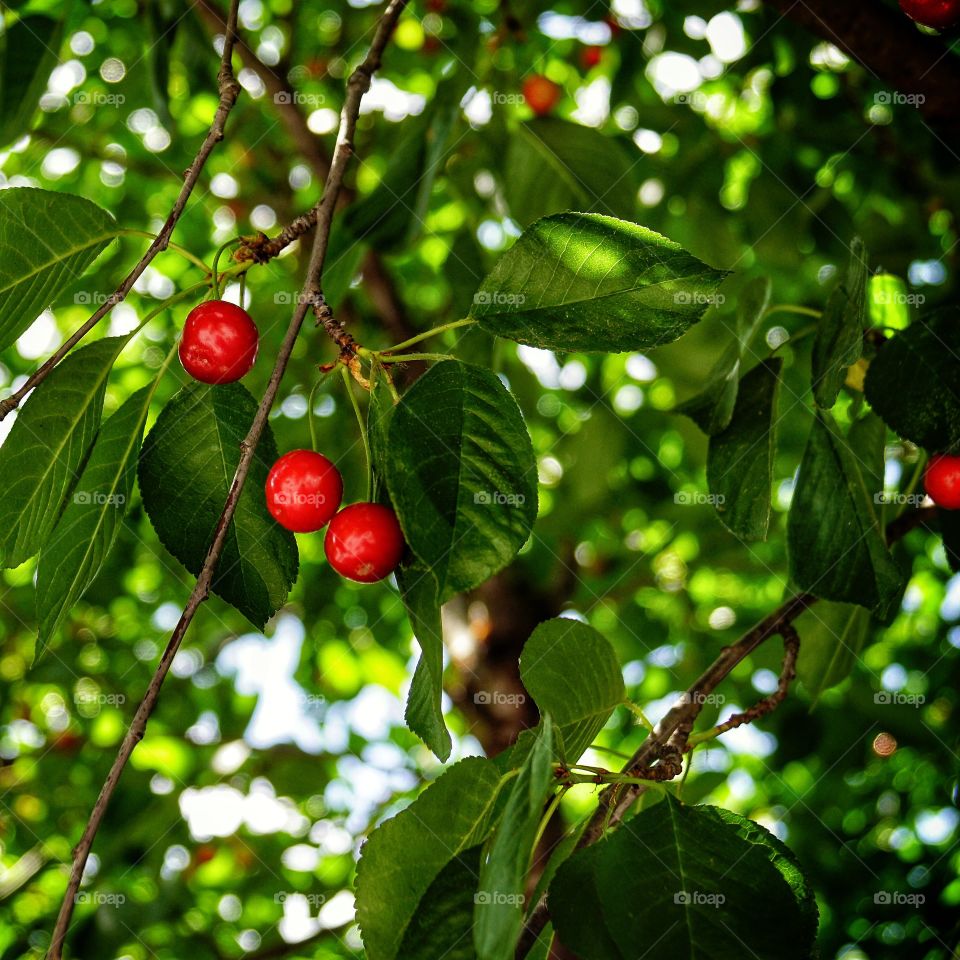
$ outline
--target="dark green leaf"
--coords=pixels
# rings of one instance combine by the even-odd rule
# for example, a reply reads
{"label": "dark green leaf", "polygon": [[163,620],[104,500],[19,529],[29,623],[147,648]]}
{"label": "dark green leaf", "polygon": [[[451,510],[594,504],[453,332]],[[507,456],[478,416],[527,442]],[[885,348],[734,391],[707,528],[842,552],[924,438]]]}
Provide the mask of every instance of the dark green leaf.
{"label": "dark green leaf", "polygon": [[899,597],[905,579],[886,547],[874,509],[873,494],[868,488],[849,442],[840,435],[829,414],[818,411],[803,456],[788,520],[788,540],[791,576],[799,587],[821,598],[857,604],[876,611],[882,619]]}
{"label": "dark green leaf", "polygon": [[735,342],[730,344],[715,365],[708,376],[706,385],[698,394],[676,407],[676,411],[689,417],[707,434],[714,437],[729,426],[733,414],[738,392],[741,361],[739,344]]}
{"label": "dark green leaf", "polygon": [[937,311],[913,323],[882,346],[868,370],[865,383],[867,401],[895,433],[931,451],[949,450],[960,444],[960,366],[955,359],[960,352],[960,308],[948,307]]}
{"label": "dark green leaf", "polygon": [[708,485],[721,521],[735,535],[746,540],[761,540],[766,538],[770,520],[772,476],[777,399],[782,361],[777,357],[758,365],[745,376],[740,384],[736,406],[728,428],[710,439],[707,462]]}
{"label": "dark green leaf", "polygon": [[49,541],[43,545],[37,570],[37,611],[40,622],[37,654],[51,638],[59,625],[97,575],[116,538],[132,491],[136,470],[137,457],[150,404],[158,381],[136,392],[103,424],[73,494]]}
{"label": "dark green leaf", "polygon": [[398,569],[397,578],[405,608],[422,653],[412,678],[404,717],[409,728],[420,737],[441,761],[447,761],[451,750],[451,739],[445,725],[441,708],[443,663],[443,644],[440,608],[436,600],[437,586],[433,574],[418,564]]}
{"label": "dark green leaf", "polygon": [[395,409],[390,422],[387,456],[387,486],[410,549],[437,577],[439,603],[480,584],[509,563],[528,537],[537,513],[537,472],[531,442],[517,404],[493,372],[454,360],[436,364],[412,386]]}
{"label": "dark green leaf", "polygon": [[445,158],[450,134],[459,114],[459,101],[463,91],[461,82],[448,81],[441,85],[426,112],[406,123],[383,179],[371,193],[349,207],[344,215],[344,227],[351,236],[383,251],[402,249],[421,233],[436,175]]}
{"label": "dark green leaf", "polygon": [[31,188],[12,188],[0,191],[0,350],[14,342],[52,302],[64,286],[80,276],[118,232],[117,224],[109,213],[82,197]]}
{"label": "dark green leaf", "polygon": [[405,960],[475,960],[476,954],[469,932],[472,926],[475,907],[477,878],[480,873],[481,854],[484,847],[480,844],[464,852],[449,862],[435,878],[421,900],[420,906],[410,922],[397,955]]}
{"label": "dark green leaf", "polygon": [[5,490],[0,502],[0,566],[15,567],[36,553],[47,540],[59,517],[93,443],[100,423],[107,379],[117,357],[127,342],[127,336],[97,341],[68,355],[34,391],[23,406],[0,452],[0,489]]}
{"label": "dark green leaf", "polygon": [[698,394],[676,407],[676,411],[690,417],[708,435],[713,436],[721,432],[730,424],[737,398],[741,370],[749,345],[757,330],[769,304],[771,283],[768,278],[757,278],[745,286],[739,297],[736,327],[736,338],[721,355],[708,376],[706,385]]}
{"label": "dark green leaf", "polygon": [[4,38],[7,53],[0,64],[0,147],[5,147],[30,132],[31,122],[52,70],[56,66],[67,10],[56,20],[43,15],[30,15],[22,17],[10,26]]}
{"label": "dark green leaf", "polygon": [[[241,444],[256,413],[257,402],[241,383],[212,387],[192,382],[167,403],[144,443],[139,462],[139,482],[144,505],[161,542],[194,576],[200,573],[240,458]],[[284,602],[297,574],[298,558],[295,536],[275,523],[267,511],[263,492],[268,470],[277,457],[277,448],[268,424],[255,454],[211,587],[260,629]]]}
{"label": "dark green leaf", "polygon": [[644,349],[676,340],[703,316],[726,273],[709,267],[666,238],[636,224],[595,214],[563,213],[539,220],[525,231],[512,248],[502,255],[476,295],[472,313],[490,333],[537,347],[569,351],[623,351]]}
{"label": "dark green leaf", "polygon": [[816,403],[823,408],[833,407],[845,378],[847,367],[856,362],[862,354],[863,332],[866,320],[867,255],[862,241],[855,237],[851,244],[849,265],[845,279],[832,293],[817,327],[812,353],[813,392]]}
{"label": "dark green leaf", "polygon": [[525,226],[542,216],[569,210],[578,210],[631,219],[635,214],[637,206],[636,151],[616,138],[607,136],[592,128],[557,118],[545,117],[520,124],[510,142],[504,177],[504,192],[511,215],[519,223]]}
{"label": "dark green leaf", "polygon": [[479,960],[512,960],[523,920],[527,869],[532,857],[538,828],[552,783],[552,725],[549,713],[545,713],[534,744],[509,790],[504,810],[497,827],[489,855],[481,869],[473,931],[474,943]]}
{"label": "dark green leaf", "polygon": [[840,683],[849,675],[868,637],[871,613],[862,607],[846,603],[821,602],[798,618],[795,625],[801,638],[800,651],[797,662],[797,675],[809,692],[814,705],[818,702],[824,691]]}
{"label": "dark green leaf", "polygon": [[500,778],[494,764],[484,758],[468,758],[452,766],[407,808],[378,827],[364,844],[357,870],[357,916],[369,960],[389,960],[406,955],[399,951],[406,932],[434,881],[448,864],[464,855],[464,863],[469,864],[473,848],[484,840],[490,830],[492,813]]}
{"label": "dark green leaf", "polygon": [[526,641],[520,659],[520,671],[522,682],[542,713],[549,713],[553,720],[558,752],[568,762],[576,762],[598,734],[613,711],[626,697],[619,661],[613,649],[603,635],[589,625],[573,619],[557,618],[540,624]]}
{"label": "dark green leaf", "polygon": [[656,944],[657,955],[704,960],[808,960],[815,946],[816,914],[809,888],[790,852],[759,826],[718,808],[684,806],[669,797],[639,814],[598,844],[574,854],[560,869],[550,889],[550,908],[559,939],[584,960],[634,960],[639,944]]}

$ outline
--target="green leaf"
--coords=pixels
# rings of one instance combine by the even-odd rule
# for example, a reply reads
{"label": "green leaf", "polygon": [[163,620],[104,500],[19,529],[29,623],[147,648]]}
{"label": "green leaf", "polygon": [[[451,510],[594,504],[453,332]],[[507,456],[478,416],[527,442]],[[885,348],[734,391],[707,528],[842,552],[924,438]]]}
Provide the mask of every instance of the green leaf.
{"label": "green leaf", "polygon": [[882,346],[870,364],[865,381],[865,395],[871,406],[898,435],[932,451],[948,450],[960,446],[960,366],[956,359],[960,349],[960,308],[952,306],[937,311],[913,323]]}
{"label": "green leaf", "polygon": [[99,428],[107,379],[114,363],[129,337],[117,337],[100,340],[69,354],[33,392],[20,410],[0,453],[0,489],[5,490],[0,502],[0,566],[15,567],[36,553],[47,541],[76,481]]}
{"label": "green leaf", "polygon": [[847,603],[821,602],[797,618],[795,625],[801,640],[800,650],[797,662],[797,675],[810,694],[814,705],[818,702],[824,691],[839,684],[849,675],[868,637],[871,613],[862,607]]}
{"label": "green leaf", "polygon": [[848,441],[840,435],[829,414],[818,410],[803,456],[788,519],[788,542],[791,577],[800,588],[824,599],[854,603],[875,611],[883,619],[899,598],[905,579],[886,547],[873,505],[873,493],[868,489],[857,461]]}
{"label": "green leaf", "polygon": [[52,70],[56,65],[66,17],[66,9],[60,18],[54,19],[44,15],[30,15],[22,17],[9,27],[4,38],[7,53],[0,63],[0,147],[5,147],[30,132],[31,122]]}
{"label": "green leaf", "polygon": [[411,550],[437,579],[439,604],[458,593],[475,587],[507,565],[528,538],[537,514],[537,469],[529,435],[515,400],[492,371],[457,361],[438,362],[412,386],[395,408],[390,421],[386,458],[388,491]]}
{"label": "green leaf", "polygon": [[83,197],[31,188],[11,188],[0,192],[0,350],[12,344],[53,301],[65,286],[80,276],[119,231],[111,215]]}
{"label": "green leaf", "polygon": [[435,878],[421,900],[419,908],[407,928],[397,955],[405,960],[477,960],[472,939],[468,934],[472,925],[475,906],[475,890],[480,867],[483,844],[478,844],[449,862]]}
{"label": "green leaf", "polygon": [[38,653],[53,636],[57,628],[96,577],[117,536],[133,488],[137,458],[150,403],[159,379],[131,396],[102,426],[73,494],[49,541],[43,545],[37,571],[37,610],[39,621]]}
{"label": "green leaf", "polygon": [[524,227],[542,216],[569,210],[579,210],[632,219],[637,209],[637,190],[635,148],[628,147],[618,138],[607,136],[592,128],[557,118],[545,117],[520,124],[510,140],[504,175],[504,194],[512,217]]}
{"label": "green leaf", "polygon": [[568,351],[618,352],[648,348],[676,340],[702,317],[726,273],[707,266],[670,240],[636,224],[596,214],[564,213],[537,220],[497,262],[477,293],[472,313],[490,333],[537,347]]}
{"label": "green leaf", "polygon": [[455,79],[441,84],[424,113],[404,124],[399,140],[390,155],[390,163],[381,181],[370,194],[349,206],[343,216],[344,228],[352,237],[382,251],[401,250],[419,236],[423,229],[436,175],[446,157],[450,135],[459,115],[459,102],[464,91],[462,81]]}
{"label": "green leaf", "polygon": [[[213,387],[191,382],[166,404],[144,443],[139,462],[139,482],[145,508],[162,543],[194,576],[199,574],[212,539],[240,458],[241,446],[258,407],[252,395],[239,383]],[[276,445],[269,424],[264,430],[234,515],[211,588],[260,629],[284,602],[297,574],[298,558],[295,536],[275,523],[267,511],[263,492],[269,467],[278,458]]]}
{"label": "green leaf", "polygon": [[827,302],[823,315],[818,323],[812,351],[812,373],[814,398],[820,408],[832,408],[846,377],[846,369],[861,357],[863,342],[863,330],[866,322],[867,256],[863,241],[856,236],[851,243],[849,265],[845,279],[833,292]]}
{"label": "green leaf", "polygon": [[735,339],[720,356],[707,378],[706,386],[696,395],[676,407],[676,411],[690,417],[708,436],[713,436],[726,429],[732,419],[738,393],[740,375],[745,355],[769,305],[771,285],[768,278],[757,278],[745,286],[739,297]]}
{"label": "green leaf", "polygon": [[708,451],[707,466],[708,485],[721,521],[736,536],[745,540],[763,540],[767,536],[771,510],[771,494],[777,400],[782,362],[779,358],[773,358],[758,365],[745,376],[740,384],[736,406],[730,423],[724,431],[711,438]]}
{"label": "green leaf", "polygon": [[603,635],[589,625],[573,619],[555,618],[539,624],[525,643],[520,659],[520,674],[524,687],[533,698],[541,712],[552,717],[558,752],[568,762],[575,762],[593,741],[613,711],[625,699],[625,689],[619,662],[613,648]]}
{"label": "green leaf", "polygon": [[406,955],[399,950],[405,935],[434,881],[451,862],[461,858],[469,864],[475,846],[483,841],[489,832],[500,777],[493,763],[486,759],[476,757],[463,760],[450,767],[406,809],[377,827],[363,846],[357,870],[357,916],[368,960],[389,960]]}
{"label": "green leaf", "polygon": [[474,919],[473,938],[479,960],[512,960],[522,925],[524,913],[524,895],[528,865],[532,857],[539,824],[552,784],[552,725],[549,713],[544,716],[536,739],[509,791],[502,816],[497,827],[489,855],[481,870]]}
{"label": "green leaf", "polygon": [[451,750],[451,739],[445,724],[441,708],[443,663],[443,646],[440,608],[436,600],[437,584],[431,573],[420,565],[398,568],[397,578],[405,609],[422,652],[411,682],[405,713],[405,720],[409,729],[419,736],[441,761],[447,761]]}
{"label": "green leaf", "polygon": [[738,297],[736,329],[741,351],[745,352],[757,333],[770,305],[772,286],[771,280],[767,277],[757,277],[745,284]]}
{"label": "green leaf", "polygon": [[814,892],[796,856],[790,848],[771,832],[756,822],[724,808],[707,806],[698,807],[704,814],[714,816],[734,829],[740,838],[759,847],[761,851],[777,869],[792,891],[800,913],[804,942],[814,942],[817,932],[819,913]]}
{"label": "green leaf", "polygon": [[634,960],[638,944],[655,944],[657,955],[703,960],[808,960],[815,947],[816,911],[809,887],[789,850],[755,823],[713,807],[689,807],[669,797],[642,812],[604,840],[575,854],[560,869],[550,889],[551,912],[559,939],[584,960]]}

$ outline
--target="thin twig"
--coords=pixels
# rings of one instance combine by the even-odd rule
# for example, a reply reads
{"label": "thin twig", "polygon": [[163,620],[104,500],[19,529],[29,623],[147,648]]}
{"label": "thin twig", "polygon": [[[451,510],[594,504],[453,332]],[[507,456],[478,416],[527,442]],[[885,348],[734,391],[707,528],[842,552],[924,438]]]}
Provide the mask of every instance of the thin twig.
{"label": "thin twig", "polygon": [[[207,598],[218,561],[258,444],[309,305],[318,297],[331,224],[337,198],[352,151],[352,141],[361,99],[366,92],[406,0],[391,0],[380,21],[367,56],[350,77],[340,121],[340,128],[323,196],[318,204],[318,227],[302,292],[289,325],[264,394],[250,428],[241,445],[241,455],[226,501],[197,581],[120,748],[94,807],[82,838],[75,850],[70,879],[54,933],[48,960],[61,960],[63,944],[72,914],[76,895],[87,859],[99,826],[125,766],[136,744],[143,738],[148,720],[155,706],[166,675],[183,638],[199,607]],[[233,1],[230,20],[235,23],[237,0]]]}
{"label": "thin twig", "polygon": [[238,1],[234,0],[231,4],[218,77],[219,102],[212,123],[194,159],[184,174],[184,181],[177,198],[163,226],[142,257],[111,295],[105,301],[25,382],[17,391],[0,402],[0,421],[17,408],[27,394],[46,378],[54,368],[116,305],[124,300],[146,268],[159,254],[167,249],[172,234],[198,181],[207,160],[214,148],[223,138],[227,119],[238,98],[241,88],[234,75],[231,62],[236,30]]}
{"label": "thin twig", "polygon": [[[777,635],[783,636],[789,651],[796,633],[791,624],[799,615],[816,603],[818,598],[808,593],[800,593],[791,597],[730,646],[723,648],[716,659],[679,699],[659,722],[623,768],[624,775],[639,779],[656,779],[650,775],[662,765],[679,773],[679,761],[695,720],[711,692],[751,653],[765,641]],[[606,830],[622,819],[645,788],[644,782],[611,785],[601,793],[597,808],[580,838],[577,849],[592,845],[600,839]],[[537,941],[550,918],[545,894],[530,912],[519,937],[514,960],[524,960]],[[885,533],[888,544],[892,544],[915,528],[932,520],[936,514],[935,508],[925,507],[900,517],[886,526]],[[793,661],[788,651],[783,672],[792,671]]]}

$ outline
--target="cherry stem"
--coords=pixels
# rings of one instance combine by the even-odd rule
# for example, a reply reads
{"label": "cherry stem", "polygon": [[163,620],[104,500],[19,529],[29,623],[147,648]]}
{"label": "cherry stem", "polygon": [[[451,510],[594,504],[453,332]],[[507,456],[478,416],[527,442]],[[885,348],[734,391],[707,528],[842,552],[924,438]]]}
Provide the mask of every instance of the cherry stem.
{"label": "cherry stem", "polygon": [[216,299],[221,299],[220,276],[218,273],[218,265],[221,257],[225,250],[243,240],[241,236],[237,236],[227,241],[221,245],[215,253],[212,265],[212,274],[214,291]]}
{"label": "cherry stem", "polygon": [[793,304],[778,304],[770,306],[765,312],[764,318],[776,312],[784,312],[813,317],[819,320],[822,316],[822,311],[811,308]]}
{"label": "cherry stem", "polygon": [[424,352],[426,353],[414,353],[394,355],[378,355],[379,361],[384,364],[398,363],[416,361],[434,361],[455,359],[454,355]]}
{"label": "cherry stem", "polygon": [[438,326],[392,346],[382,351],[374,352],[383,359],[387,359],[386,355],[390,354],[421,342],[440,333],[474,324],[478,321],[474,318],[469,317]]}
{"label": "cherry stem", "polygon": [[346,366],[340,366],[341,373],[349,397],[357,419],[363,445],[366,465],[367,483],[366,500],[370,502],[372,495],[372,459],[366,427],[361,411],[352,387],[351,376]]}

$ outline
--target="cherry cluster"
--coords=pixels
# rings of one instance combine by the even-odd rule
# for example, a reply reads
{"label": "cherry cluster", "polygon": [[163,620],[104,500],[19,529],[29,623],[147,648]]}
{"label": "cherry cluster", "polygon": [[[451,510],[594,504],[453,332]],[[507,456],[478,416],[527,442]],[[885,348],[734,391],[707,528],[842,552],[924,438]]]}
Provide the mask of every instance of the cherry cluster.
{"label": "cherry cluster", "polygon": [[[299,533],[317,532],[329,524],[324,541],[325,554],[332,567],[344,577],[364,584],[383,580],[398,566],[404,551],[404,539],[398,520],[390,507],[374,502],[359,502],[340,509],[343,493],[343,481],[339,470],[329,459],[311,450],[297,449],[282,455],[269,471],[265,487],[267,508],[277,522],[287,529]],[[179,356],[184,369],[195,379],[206,384],[224,384],[237,381],[249,372],[256,359],[259,343],[258,329],[249,314],[239,306],[220,300],[210,300],[199,305],[187,316],[179,348]]]}

